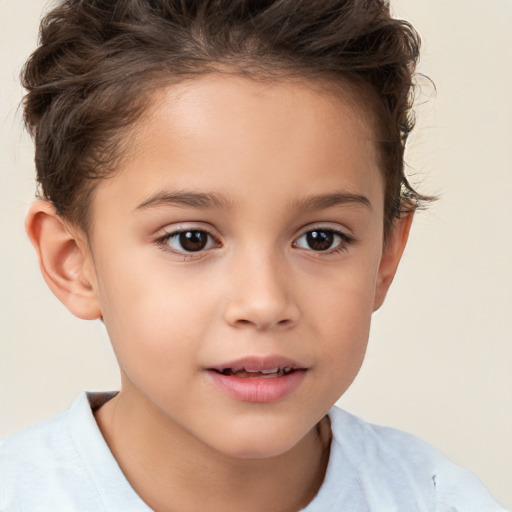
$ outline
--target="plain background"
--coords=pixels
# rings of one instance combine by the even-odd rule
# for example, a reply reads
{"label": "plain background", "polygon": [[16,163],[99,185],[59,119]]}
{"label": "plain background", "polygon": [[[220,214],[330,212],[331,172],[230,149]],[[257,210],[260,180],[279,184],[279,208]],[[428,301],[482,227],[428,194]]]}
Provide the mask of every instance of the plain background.
{"label": "plain background", "polygon": [[[421,71],[436,81],[437,95],[426,84],[419,95],[418,124],[407,153],[410,176],[423,192],[441,195],[441,200],[417,215],[409,245],[385,306],[375,315],[367,358],[359,376],[339,404],[372,422],[390,425],[415,433],[440,449],[457,463],[474,471],[503,504],[512,509],[512,98],[512,0],[394,0],[395,14],[412,22],[424,38]],[[22,94],[17,78],[22,63],[35,47],[39,16],[47,2],[40,0],[0,0],[0,245],[0,438],[67,408],[82,389],[94,390],[117,389],[118,377],[115,361],[101,323],[81,321],[72,317],[47,289],[38,270],[36,259],[23,231],[23,219],[34,193],[33,147],[23,130],[18,105]]]}

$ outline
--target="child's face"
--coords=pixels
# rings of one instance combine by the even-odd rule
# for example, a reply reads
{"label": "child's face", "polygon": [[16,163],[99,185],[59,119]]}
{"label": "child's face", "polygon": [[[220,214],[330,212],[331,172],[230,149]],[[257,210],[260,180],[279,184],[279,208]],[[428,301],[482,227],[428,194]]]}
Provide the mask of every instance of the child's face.
{"label": "child's face", "polygon": [[[313,428],[353,380],[363,361],[372,313],[379,304],[388,285],[382,270],[384,189],[372,130],[354,102],[337,99],[306,84],[260,83],[241,78],[210,76],[170,88],[155,95],[155,109],[138,122],[120,173],[98,184],[91,207],[93,222],[85,268],[119,362],[123,380],[122,395],[132,404],[134,422],[149,415],[155,421],[226,454],[238,457],[269,457],[289,450]],[[280,368],[280,373],[232,373],[228,367],[252,370]]]}

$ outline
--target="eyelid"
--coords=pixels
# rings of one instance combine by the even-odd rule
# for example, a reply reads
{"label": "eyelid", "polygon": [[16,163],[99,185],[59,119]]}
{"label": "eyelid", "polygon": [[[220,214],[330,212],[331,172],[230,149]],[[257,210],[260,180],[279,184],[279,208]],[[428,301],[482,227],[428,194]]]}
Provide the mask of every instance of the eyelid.
{"label": "eyelid", "polygon": [[199,221],[196,222],[192,221],[187,221],[185,222],[178,222],[171,224],[166,225],[157,231],[154,236],[161,238],[167,236],[189,231],[200,231],[208,233],[211,237],[217,240],[221,237],[217,233],[219,232],[211,224]]}
{"label": "eyelid", "polygon": [[[213,249],[220,248],[223,244],[212,225],[205,225],[203,222],[185,222],[168,225],[158,231],[155,240],[155,244],[165,251],[184,258],[185,259],[194,259],[203,257]],[[328,222],[319,222],[305,226],[300,230],[300,234],[293,239],[292,247],[322,256],[338,253],[345,251],[356,241],[349,228],[343,227],[336,223],[334,225]],[[169,239],[187,231],[198,231],[206,233],[214,243],[213,247],[208,247],[194,251],[177,250],[167,243]],[[337,245],[329,249],[316,251],[311,248],[297,247],[297,241],[310,232],[315,231],[326,231],[336,234],[341,240]]]}
{"label": "eyelid", "polygon": [[[204,257],[207,253],[213,249],[220,247],[222,244],[217,236],[211,231],[215,231],[210,226],[206,226],[199,222],[192,222],[188,223],[180,223],[173,225],[168,225],[161,229],[156,235],[155,244],[168,253],[182,257],[185,259],[192,259]],[[205,233],[214,242],[214,246],[201,249],[197,251],[182,251],[174,248],[167,242],[174,237],[190,231],[197,231]]]}
{"label": "eyelid", "polygon": [[355,238],[351,230],[345,226],[341,226],[340,224],[327,222],[319,222],[311,224],[305,226],[299,230],[299,235],[296,237],[298,238],[309,232],[317,230],[320,231],[329,231],[334,232],[345,238],[353,240]]}
{"label": "eyelid", "polygon": [[[300,235],[295,238],[292,245],[295,248],[306,251],[319,256],[326,256],[346,251],[350,245],[354,244],[356,240],[349,230],[341,228],[337,223],[334,227],[328,223],[318,223],[316,224],[308,225],[302,229]],[[298,247],[296,242],[309,233],[314,231],[325,231],[333,233],[341,239],[337,245],[323,251],[316,251],[310,248]]]}

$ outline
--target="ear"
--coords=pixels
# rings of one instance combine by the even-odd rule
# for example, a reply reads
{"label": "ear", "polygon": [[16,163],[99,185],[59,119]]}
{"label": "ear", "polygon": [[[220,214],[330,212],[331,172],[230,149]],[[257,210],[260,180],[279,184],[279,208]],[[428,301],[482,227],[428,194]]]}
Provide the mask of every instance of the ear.
{"label": "ear", "polygon": [[59,300],[76,316],[83,319],[91,319],[102,318],[95,288],[91,285],[93,269],[92,262],[85,237],[78,229],[72,229],[56,212],[54,206],[45,201],[37,201],[31,206],[27,215],[25,225],[28,236],[37,253],[42,274],[47,284]]}
{"label": "ear", "polygon": [[387,236],[378,272],[375,298],[374,303],[374,312],[381,307],[393,280],[407,242],[411,225],[413,220],[414,212],[410,212],[402,216],[394,222]]}

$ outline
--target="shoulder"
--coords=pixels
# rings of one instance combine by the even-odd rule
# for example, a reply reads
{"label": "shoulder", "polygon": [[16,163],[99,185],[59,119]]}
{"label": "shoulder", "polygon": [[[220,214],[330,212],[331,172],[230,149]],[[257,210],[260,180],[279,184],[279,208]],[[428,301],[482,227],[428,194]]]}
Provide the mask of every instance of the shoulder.
{"label": "shoulder", "polygon": [[[328,473],[326,476],[335,487],[339,475],[359,489],[364,489],[361,499],[368,501],[367,510],[403,510],[403,506],[412,507],[416,510],[439,511],[463,510],[467,512],[500,512],[504,510],[491,496],[476,476],[454,464],[429,444],[414,436],[397,429],[371,424],[334,406],[329,415],[332,427],[333,437]],[[389,508],[372,508],[371,503],[372,499],[387,502]]]}
{"label": "shoulder", "polygon": [[[24,429],[3,441],[0,446],[0,474],[4,483],[12,479],[26,478],[39,470],[43,471],[54,462],[63,458],[64,454],[72,458],[75,454],[72,445],[68,430],[68,411],[41,423]],[[21,473],[21,469],[26,470]]]}
{"label": "shoulder", "polygon": [[397,429],[369,423],[337,407],[333,407],[329,414],[331,421],[333,436],[333,442],[345,451],[349,451],[356,459],[363,457],[376,463],[399,463],[400,467],[404,465],[412,469],[418,466],[425,471],[429,471],[447,462],[446,458],[438,451],[426,442],[413,435]]}
{"label": "shoulder", "polygon": [[94,419],[86,393],[82,393],[71,409],[37,425],[25,429],[4,440],[0,446],[0,510],[11,512],[25,510],[85,510],[104,510],[93,480],[89,476],[89,469],[83,455],[82,441],[87,439],[93,430]]}

